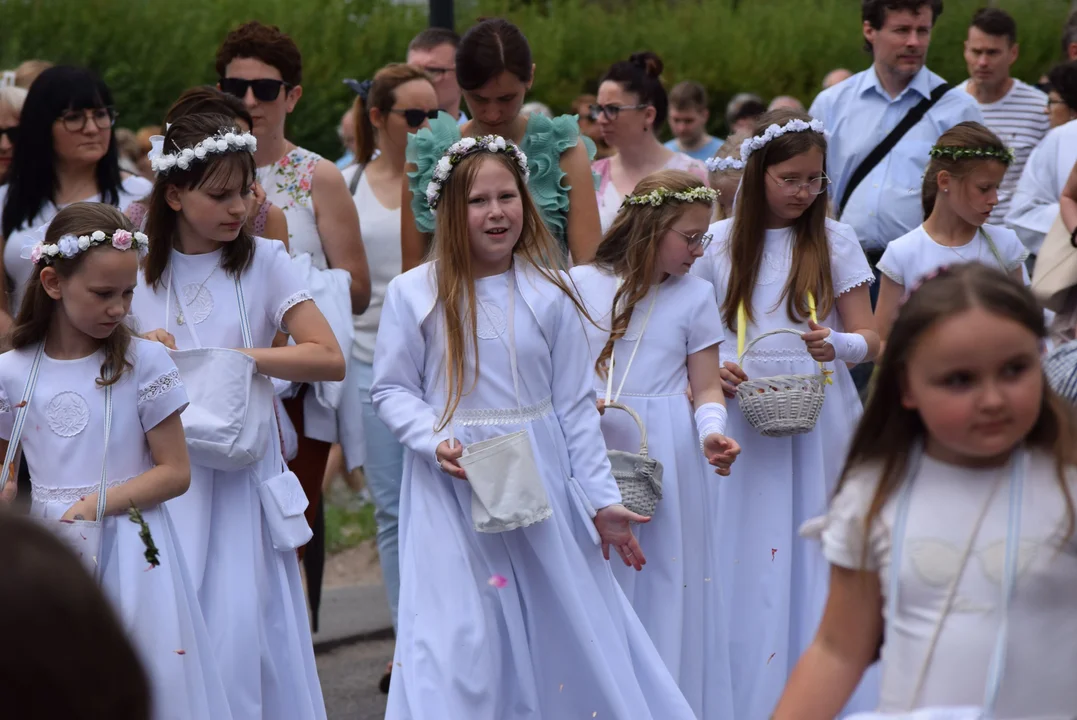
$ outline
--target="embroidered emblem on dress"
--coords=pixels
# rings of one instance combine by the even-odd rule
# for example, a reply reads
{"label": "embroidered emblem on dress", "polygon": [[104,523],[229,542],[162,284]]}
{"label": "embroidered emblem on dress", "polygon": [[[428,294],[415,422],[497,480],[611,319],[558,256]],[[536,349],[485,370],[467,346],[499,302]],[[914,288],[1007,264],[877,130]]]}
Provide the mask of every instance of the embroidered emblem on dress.
{"label": "embroidered emblem on dress", "polygon": [[[947,589],[960,569],[961,550],[950,542],[936,539],[919,539],[909,543],[909,555],[912,567],[920,579],[929,586],[940,589]],[[991,543],[973,553],[972,557],[992,586],[1001,586],[1004,577],[1005,555],[1005,540],[999,540]],[[1041,543],[1023,538],[1019,544],[1017,578],[1027,573],[1037,556]],[[994,608],[982,602],[958,595],[954,600],[953,612],[971,613],[990,612]]]}
{"label": "embroidered emblem on dress", "polygon": [[507,320],[505,312],[495,304],[487,301],[480,301],[480,310],[477,314],[476,323],[476,334],[483,339],[497,339],[507,330]]}
{"label": "embroidered emblem on dress", "polygon": [[771,285],[777,282],[785,280],[788,273],[787,262],[787,254],[773,251],[768,251],[764,250],[762,257],[756,282],[759,285]]}
{"label": "embroidered emblem on dress", "polygon": [[72,391],[64,391],[53,397],[46,407],[46,416],[49,427],[60,437],[68,438],[76,436],[86,428],[89,420],[89,411],[87,403],[80,394]]}
{"label": "embroidered emblem on dress", "polygon": [[184,298],[190,312],[191,318],[186,317],[187,313],[185,313],[184,321],[193,321],[196,325],[204,322],[210,315],[214,307],[214,300],[209,288],[197,283],[190,283],[183,287]]}

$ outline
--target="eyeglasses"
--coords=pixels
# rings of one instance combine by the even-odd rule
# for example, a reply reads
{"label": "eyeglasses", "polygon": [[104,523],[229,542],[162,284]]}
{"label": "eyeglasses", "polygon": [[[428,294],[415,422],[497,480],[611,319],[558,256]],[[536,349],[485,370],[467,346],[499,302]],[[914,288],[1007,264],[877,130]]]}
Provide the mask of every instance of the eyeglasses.
{"label": "eyeglasses", "polygon": [[814,178],[805,183],[800,183],[793,179],[780,179],[775,177],[768,172],[767,174],[774,180],[785,195],[792,196],[798,194],[801,189],[806,189],[810,195],[819,195],[826,191],[829,183],[829,178],[824,174]]}
{"label": "eyeglasses", "polygon": [[714,235],[705,232],[689,235],[673,228],[669,228],[674,232],[680,235],[686,239],[689,250],[700,249],[705,250],[712,240]]}
{"label": "eyeglasses", "polygon": [[289,83],[274,79],[261,79],[249,80],[238,78],[220,78],[219,83],[220,89],[224,92],[240,99],[245,99],[248,89],[252,90],[255,99],[262,102],[272,102],[278,98],[282,87],[289,91],[293,86]]}
{"label": "eyeglasses", "polygon": [[611,104],[602,105],[593,103],[590,107],[590,113],[591,119],[597,121],[600,115],[605,115],[608,120],[615,121],[622,110],[638,110],[648,108],[649,104],[641,104],[626,106]]}
{"label": "eyeglasses", "polygon": [[12,126],[10,127],[0,127],[0,138],[7,137],[9,143],[14,144],[16,140],[18,131],[18,126]]}
{"label": "eyeglasses", "polygon": [[439,80],[447,74],[455,72],[455,67],[423,66],[420,67],[436,81]]}
{"label": "eyeglasses", "polygon": [[1065,101],[1060,99],[1057,100],[1048,98],[1046,105],[1049,108],[1054,105],[1061,105],[1065,104]]}
{"label": "eyeglasses", "polygon": [[390,109],[391,113],[402,115],[409,127],[413,129],[419,127],[428,119],[433,120],[438,117],[439,109],[427,110],[411,108],[405,109]]}
{"label": "eyeglasses", "polygon": [[97,129],[104,130],[111,128],[114,124],[118,115],[113,108],[95,108],[83,110],[68,110],[61,114],[59,118],[63,125],[64,129],[71,133],[75,133],[83,131],[88,120],[92,120]]}

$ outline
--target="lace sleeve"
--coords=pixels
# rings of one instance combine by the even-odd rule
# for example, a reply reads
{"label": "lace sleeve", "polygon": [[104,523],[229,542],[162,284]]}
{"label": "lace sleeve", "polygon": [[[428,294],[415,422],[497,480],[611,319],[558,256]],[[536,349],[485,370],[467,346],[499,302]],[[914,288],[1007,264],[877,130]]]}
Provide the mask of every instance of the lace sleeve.
{"label": "lace sleeve", "polygon": [[172,369],[172,370],[160,376],[149,384],[139,390],[138,397],[138,406],[154,400],[176,388],[184,386],[180,378],[178,369]]}
{"label": "lace sleeve", "polygon": [[137,409],[143,431],[148,432],[175,413],[184,411],[188,404],[188,398],[185,386],[178,370],[164,346],[150,341],[133,340],[138,352],[135,365],[138,378]]}
{"label": "lace sleeve", "polygon": [[457,121],[442,111],[437,118],[429,123],[429,128],[424,128],[408,136],[406,151],[406,161],[414,165],[416,169],[408,172],[409,185],[412,195],[411,203],[416,225],[420,231],[431,234],[434,230],[434,216],[426,202],[426,188],[432,180],[435,167],[447,149],[461,137]]}
{"label": "lace sleeve", "polygon": [[311,293],[305,289],[292,294],[281,304],[277,311],[275,318],[275,327],[279,327],[280,331],[287,334],[289,332],[284,322],[284,317],[290,309],[303,302],[309,300],[313,300]]}

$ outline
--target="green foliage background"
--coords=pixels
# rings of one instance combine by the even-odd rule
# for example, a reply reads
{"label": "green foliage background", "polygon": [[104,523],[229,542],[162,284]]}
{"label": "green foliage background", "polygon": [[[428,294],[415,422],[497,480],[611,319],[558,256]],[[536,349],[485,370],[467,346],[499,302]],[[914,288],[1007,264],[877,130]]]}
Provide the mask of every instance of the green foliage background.
{"label": "green foliage background", "polygon": [[[9,68],[30,57],[91,66],[102,74],[112,89],[125,127],[157,123],[173,99],[188,86],[216,81],[213,65],[216,48],[230,28],[251,18],[278,25],[295,38],[304,55],[304,95],[289,124],[292,140],[333,157],[340,153],[335,131],[340,116],[353,98],[341,79],[367,77],[387,62],[402,60],[410,38],[427,24],[426,6],[393,5],[389,0],[0,0],[0,67]],[[532,96],[563,112],[579,92],[594,92],[597,80],[610,63],[640,49],[652,49],[664,59],[667,86],[688,78],[702,82],[710,90],[714,130],[720,130],[724,105],[735,92],[754,91],[767,98],[789,93],[809,104],[826,72],[838,66],[860,71],[870,63],[862,48],[859,0],[456,0],[457,29],[464,32],[479,16],[505,16],[519,25],[530,39],[537,68]],[[1009,11],[1017,20],[1022,50],[1014,74],[1033,83],[1060,55],[1060,31],[1070,0],[1003,0],[992,3]],[[961,45],[971,14],[989,0],[947,0],[932,41],[929,67],[953,82],[966,77]]]}

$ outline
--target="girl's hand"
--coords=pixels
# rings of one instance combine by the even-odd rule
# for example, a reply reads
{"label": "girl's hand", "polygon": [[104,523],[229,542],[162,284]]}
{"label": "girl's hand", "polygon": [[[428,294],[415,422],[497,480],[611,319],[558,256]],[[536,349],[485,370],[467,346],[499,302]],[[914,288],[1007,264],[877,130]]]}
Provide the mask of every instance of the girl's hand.
{"label": "girl's hand", "polygon": [[68,509],[61,518],[61,522],[87,521],[91,522],[97,520],[96,514],[97,508],[97,494],[95,493],[89,496],[82,498]]}
{"label": "girl's hand", "polygon": [[606,404],[605,400],[600,398],[596,402],[597,408],[600,415],[604,415],[604,412],[606,408]]}
{"label": "girl's hand", "polygon": [[741,383],[749,379],[740,366],[735,363],[726,361],[722,366],[719,371],[721,379],[723,393],[728,398],[733,398],[736,394],[736,387]]}
{"label": "girl's hand", "polygon": [[710,465],[716,467],[715,473],[724,476],[728,476],[732,464],[741,451],[739,444],[735,440],[713,432],[704,439],[704,454]]}
{"label": "girl's hand", "polygon": [[13,473],[2,491],[0,491],[0,503],[9,504],[13,503],[15,501],[17,494],[17,478]]}
{"label": "girl's hand", "polygon": [[173,350],[177,350],[174,336],[163,329],[157,329],[142,335],[143,339],[160,343],[164,345],[169,349]]}
{"label": "girl's hand", "polygon": [[439,444],[436,451],[436,455],[439,468],[444,472],[460,480],[467,480],[466,472],[458,463],[459,458],[463,455],[463,447],[458,441],[454,441],[456,446],[450,445],[450,441],[446,440]]}
{"label": "girl's hand", "polygon": [[812,358],[818,362],[831,362],[835,360],[835,349],[830,343],[826,342],[826,338],[830,336],[832,330],[821,326],[814,322],[809,321],[810,332],[804,334],[801,339],[805,342],[808,351]]}
{"label": "girl's hand", "polygon": [[638,515],[630,511],[622,505],[618,504],[603,508],[597,512],[593,521],[602,542],[603,556],[608,561],[610,557],[609,549],[612,545],[621,557],[626,566],[632,567],[639,571],[646,562],[644,555],[630,527],[630,522],[643,523],[649,522],[651,518]]}

